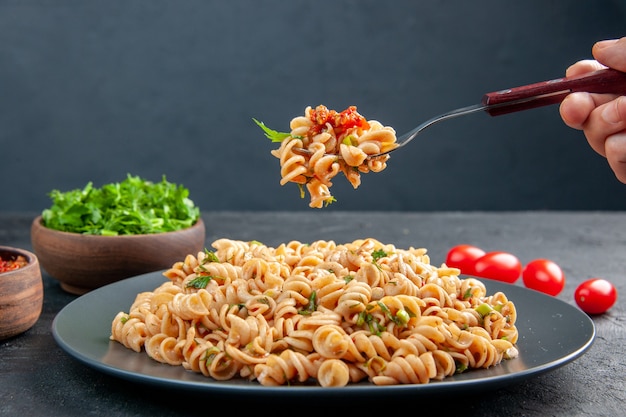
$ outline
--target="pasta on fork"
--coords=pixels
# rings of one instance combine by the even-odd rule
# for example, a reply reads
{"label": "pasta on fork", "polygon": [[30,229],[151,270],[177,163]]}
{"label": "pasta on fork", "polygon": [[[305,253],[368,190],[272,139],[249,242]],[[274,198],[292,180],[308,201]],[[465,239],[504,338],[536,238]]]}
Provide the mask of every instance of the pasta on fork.
{"label": "pasta on fork", "polygon": [[309,105],[305,110],[304,115],[295,117],[290,121],[290,133],[281,133],[268,128],[262,123],[255,119],[256,123],[264,130],[267,137],[280,144],[279,148],[272,150],[271,154],[280,160],[281,174],[280,184],[295,183],[301,188],[301,196],[305,196],[305,189],[310,195],[309,207],[321,208],[335,201],[330,192],[333,178],[341,172],[355,189],[360,186],[360,174],[371,172],[379,172],[385,169],[389,155],[367,158],[385,152],[397,147],[395,130],[375,120],[368,120],[357,112],[356,106],[351,106],[340,112],[329,110],[324,104],[313,108]]}

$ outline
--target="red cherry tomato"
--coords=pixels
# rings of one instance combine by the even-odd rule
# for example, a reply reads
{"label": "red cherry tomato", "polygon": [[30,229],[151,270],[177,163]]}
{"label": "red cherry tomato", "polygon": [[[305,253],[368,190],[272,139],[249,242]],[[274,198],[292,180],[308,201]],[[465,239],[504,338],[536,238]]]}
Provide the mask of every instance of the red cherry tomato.
{"label": "red cherry tomato", "polygon": [[522,270],[522,264],[516,256],[507,252],[496,251],[492,252],[489,252],[476,260],[474,267],[475,276],[492,279],[509,283],[513,283],[520,277]]}
{"label": "red cherry tomato", "polygon": [[458,268],[462,274],[471,275],[475,275],[474,270],[474,264],[476,260],[484,255],[485,251],[475,246],[467,244],[461,244],[451,248],[448,253],[446,259],[446,265],[450,267]]}
{"label": "red cherry tomato", "polygon": [[580,284],[575,290],[574,297],[577,304],[583,311],[589,314],[601,314],[605,312],[613,306],[617,299],[617,291],[613,284],[604,279],[598,278],[591,278]]}
{"label": "red cherry tomato", "polygon": [[545,259],[535,259],[528,263],[524,268],[522,272],[522,277],[524,285],[529,288],[554,296],[558,294],[563,290],[565,283],[565,276],[561,268],[553,261]]}

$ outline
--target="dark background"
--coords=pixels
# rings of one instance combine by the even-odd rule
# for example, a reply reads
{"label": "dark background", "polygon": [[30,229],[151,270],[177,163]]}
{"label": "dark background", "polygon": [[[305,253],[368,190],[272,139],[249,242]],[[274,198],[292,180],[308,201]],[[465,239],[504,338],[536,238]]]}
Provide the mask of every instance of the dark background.
{"label": "dark background", "polygon": [[[158,182],[164,174],[169,181],[185,185],[201,210],[311,210],[294,184],[281,187],[278,160],[269,153],[275,147],[252,122],[253,116],[277,130],[287,130],[290,119],[303,113],[306,106],[324,104],[338,111],[355,104],[362,115],[394,127],[400,135],[433,115],[479,102],[485,92],[561,77],[572,62],[589,57],[595,40],[626,36],[626,3],[622,0],[570,1],[531,0],[522,2],[490,1],[341,0],[329,1],[189,1],[0,0],[0,211],[41,210],[49,206],[48,191],[81,188],[90,180],[97,186],[123,180],[129,172]],[[436,125],[391,158],[385,172],[362,176],[362,186],[355,191],[343,177],[337,177],[331,190],[338,201],[325,210],[597,210],[626,210],[626,186],[617,181],[603,158],[592,151],[581,132],[565,127],[554,106],[493,118],[481,113]]]}

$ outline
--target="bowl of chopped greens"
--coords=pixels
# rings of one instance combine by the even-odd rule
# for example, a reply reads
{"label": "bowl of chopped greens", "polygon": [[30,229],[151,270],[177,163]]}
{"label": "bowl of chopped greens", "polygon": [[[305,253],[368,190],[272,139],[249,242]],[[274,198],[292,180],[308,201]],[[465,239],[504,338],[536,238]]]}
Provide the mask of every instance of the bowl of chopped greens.
{"label": "bowl of chopped greens", "polygon": [[128,174],[124,180],[95,187],[91,181],[84,188],[67,191],[52,190],[49,195],[53,203],[33,220],[31,227],[31,243],[42,269],[59,282],[65,291],[75,294],[81,294],[110,283],[141,274],[169,268],[175,263],[184,260],[188,254],[195,255],[205,248],[205,226],[199,209],[189,197],[189,190],[183,186],[169,182],[164,175],[158,183]]}

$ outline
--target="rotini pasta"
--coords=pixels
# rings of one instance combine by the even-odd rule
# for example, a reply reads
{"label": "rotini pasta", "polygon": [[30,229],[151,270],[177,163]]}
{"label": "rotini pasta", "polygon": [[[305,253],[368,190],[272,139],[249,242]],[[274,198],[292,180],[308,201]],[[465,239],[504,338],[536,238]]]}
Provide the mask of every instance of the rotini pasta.
{"label": "rotini pasta", "polygon": [[476,278],[459,278],[459,270],[445,265],[433,266],[424,248],[403,249],[368,238],[340,244],[330,241],[316,241],[309,244],[293,241],[272,248],[255,241],[219,239],[212,243],[213,251],[206,250],[175,264],[164,272],[165,281],[154,290],[138,293],[128,312],[120,312],[112,319],[110,339],[138,353],[142,351],[156,361],[175,366],[218,380],[237,378],[254,380],[263,385],[282,385],[300,383],[315,383],[324,387],[343,386],[363,380],[378,385],[401,384],[422,384],[472,369],[496,366],[503,360],[517,357],[516,305],[501,292],[489,295],[484,284]]}
{"label": "rotini pasta", "polygon": [[385,169],[389,155],[368,158],[368,156],[386,152],[397,147],[395,130],[375,120],[367,120],[358,113],[355,106],[351,106],[341,112],[330,110],[322,104],[314,108],[307,106],[303,116],[297,116],[290,121],[290,133],[281,133],[269,130],[263,124],[259,124],[273,140],[281,142],[279,148],[272,150],[271,154],[280,160],[281,174],[280,184],[295,183],[301,188],[301,196],[305,196],[305,190],[310,194],[309,207],[320,208],[336,200],[330,192],[333,178],[341,172],[355,189],[360,187],[360,173],[379,172]]}

